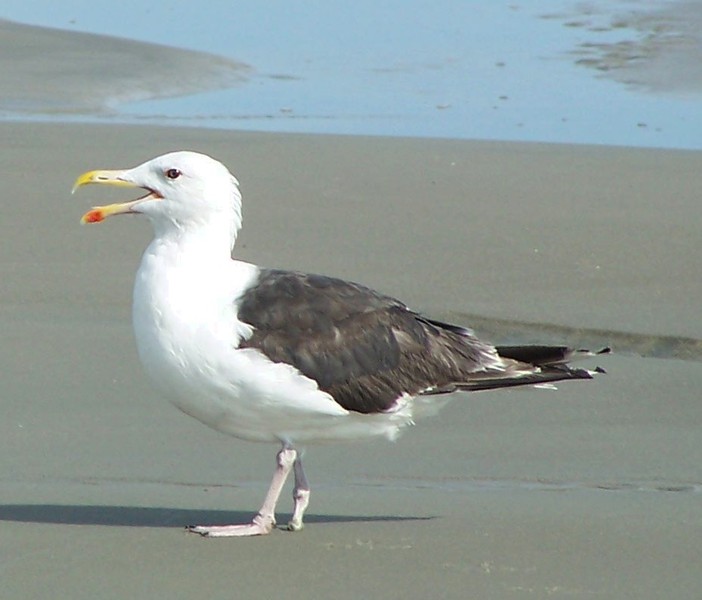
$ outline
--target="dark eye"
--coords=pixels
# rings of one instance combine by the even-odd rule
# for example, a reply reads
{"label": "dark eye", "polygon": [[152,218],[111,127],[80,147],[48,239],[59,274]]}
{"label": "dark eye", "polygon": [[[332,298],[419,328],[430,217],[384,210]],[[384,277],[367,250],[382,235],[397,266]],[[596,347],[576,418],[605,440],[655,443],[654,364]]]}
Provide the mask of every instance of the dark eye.
{"label": "dark eye", "polygon": [[181,171],[177,170],[179,169],[172,168],[172,169],[167,170],[165,174],[170,179],[176,179],[181,176]]}

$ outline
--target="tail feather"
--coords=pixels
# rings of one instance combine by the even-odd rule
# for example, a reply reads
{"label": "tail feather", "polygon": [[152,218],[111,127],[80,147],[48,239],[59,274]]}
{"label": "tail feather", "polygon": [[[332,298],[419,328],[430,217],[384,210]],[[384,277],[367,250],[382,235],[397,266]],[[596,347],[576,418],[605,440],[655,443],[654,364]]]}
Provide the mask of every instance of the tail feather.
{"label": "tail feather", "polygon": [[582,379],[592,379],[595,374],[605,372],[599,368],[594,370],[580,369],[573,369],[564,365],[556,367],[537,368],[533,371],[528,373],[523,372],[513,375],[500,374],[486,375],[469,381],[457,382],[447,385],[426,390],[423,395],[443,394],[458,391],[481,391],[521,386],[553,387],[549,384],[559,381]]}
{"label": "tail feather", "polygon": [[606,347],[595,352],[583,349],[575,350],[565,346],[556,346],[529,345],[525,346],[497,346],[496,349],[499,355],[502,357],[537,366],[556,365],[561,365],[572,361],[591,357],[609,353],[611,349]]}
{"label": "tail feather", "polygon": [[[606,347],[594,352],[584,349],[574,349],[564,346],[529,345],[523,346],[505,346],[495,346],[496,352],[503,362],[503,369],[497,370],[489,369],[470,372],[465,380],[434,387],[423,391],[423,395],[443,394],[458,391],[478,391],[519,386],[553,387],[554,382],[566,380],[591,379],[597,374],[605,373],[604,369],[597,367],[592,370],[571,367],[568,363],[572,361],[611,353],[611,348]],[[473,338],[474,334],[470,329],[436,320],[422,317],[423,321],[433,326],[464,338]]]}
{"label": "tail feather", "polygon": [[574,368],[565,363],[569,361],[606,354],[612,351],[607,347],[595,352],[587,350],[576,350],[563,346],[536,346],[502,346],[496,347],[498,354],[507,361],[508,367],[505,371],[487,371],[475,374],[467,381],[456,382],[424,391],[424,395],[442,394],[457,391],[480,391],[521,386],[530,386],[552,388],[555,381],[592,379],[596,374],[606,373],[600,366],[593,369]]}

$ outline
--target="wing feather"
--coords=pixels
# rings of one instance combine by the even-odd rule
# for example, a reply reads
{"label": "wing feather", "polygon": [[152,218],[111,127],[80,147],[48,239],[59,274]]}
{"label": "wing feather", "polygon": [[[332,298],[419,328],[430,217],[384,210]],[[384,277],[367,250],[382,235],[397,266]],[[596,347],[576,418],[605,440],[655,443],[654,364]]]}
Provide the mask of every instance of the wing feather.
{"label": "wing feather", "polygon": [[399,301],[358,284],[325,276],[270,269],[261,271],[259,280],[239,298],[238,318],[253,327],[253,336],[242,342],[241,347],[256,348],[273,361],[290,364],[306,376],[317,381],[320,389],[327,392],[345,409],[362,413],[390,411],[401,397],[449,393],[459,390],[475,391],[525,385],[539,385],[567,379],[588,379],[601,370],[572,369],[565,363],[570,359],[594,355],[586,351],[573,351],[566,347],[534,346],[503,346],[497,348],[478,339],[470,329],[423,317]]}
{"label": "wing feather", "polygon": [[328,391],[344,409],[365,413],[389,410],[403,395],[414,395],[464,379],[472,373],[494,367],[500,360],[493,347],[478,340],[467,330],[460,328],[460,332],[444,328],[408,309],[403,303],[358,284],[324,276],[277,270],[263,270],[257,283],[241,297],[238,318],[254,327],[253,335],[242,343],[242,347],[257,348],[273,361],[291,364],[306,376],[316,380],[321,390]]}

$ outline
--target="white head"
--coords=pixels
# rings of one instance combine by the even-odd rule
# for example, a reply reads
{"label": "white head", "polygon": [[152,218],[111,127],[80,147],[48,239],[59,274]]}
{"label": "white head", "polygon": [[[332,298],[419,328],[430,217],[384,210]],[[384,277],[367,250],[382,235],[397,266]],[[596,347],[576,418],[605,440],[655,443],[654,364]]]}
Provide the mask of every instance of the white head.
{"label": "white head", "polygon": [[133,201],[95,207],[82,217],[82,223],[97,223],[112,215],[135,213],[144,214],[150,218],[157,236],[173,231],[188,231],[216,225],[229,227],[232,245],[241,224],[241,198],[237,181],[223,164],[206,155],[188,151],[179,151],[160,156],[131,169],[121,170],[99,170],[86,172],[76,180],[73,190],[88,184],[103,184],[145,189],[147,194]]}

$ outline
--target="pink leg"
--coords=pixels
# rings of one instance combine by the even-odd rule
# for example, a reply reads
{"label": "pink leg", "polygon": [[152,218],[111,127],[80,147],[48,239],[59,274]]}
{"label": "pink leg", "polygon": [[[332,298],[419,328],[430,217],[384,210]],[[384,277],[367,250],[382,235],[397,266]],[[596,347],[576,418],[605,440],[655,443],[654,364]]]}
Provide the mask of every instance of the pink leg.
{"label": "pink leg", "polygon": [[277,453],[277,466],[270,486],[261,509],[253,519],[251,523],[219,526],[191,526],[187,530],[209,537],[219,537],[264,535],[271,532],[275,526],[275,508],[281,492],[290,471],[296,462],[297,452],[292,448],[285,446]]}
{"label": "pink leg", "polygon": [[310,491],[308,482],[304,472],[301,458],[298,456],[294,463],[295,485],[293,492],[294,506],[293,514],[288,526],[289,531],[299,531],[304,527],[303,520],[304,513],[309,503]]}

